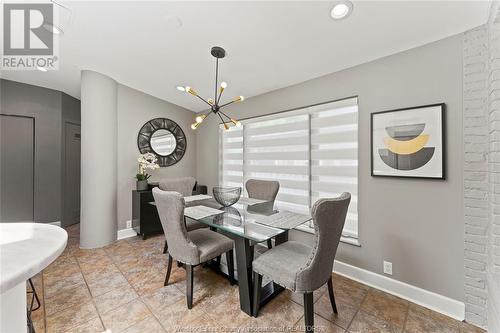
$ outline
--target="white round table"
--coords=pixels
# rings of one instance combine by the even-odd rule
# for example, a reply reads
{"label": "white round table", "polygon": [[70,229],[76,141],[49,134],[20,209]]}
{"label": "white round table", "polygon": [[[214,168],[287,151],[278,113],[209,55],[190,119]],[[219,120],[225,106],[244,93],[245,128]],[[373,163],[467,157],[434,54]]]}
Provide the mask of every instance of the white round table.
{"label": "white round table", "polygon": [[26,332],[27,326],[26,281],[41,271],[51,263],[64,251],[68,236],[65,230],[57,226],[39,223],[0,223],[0,332]]}

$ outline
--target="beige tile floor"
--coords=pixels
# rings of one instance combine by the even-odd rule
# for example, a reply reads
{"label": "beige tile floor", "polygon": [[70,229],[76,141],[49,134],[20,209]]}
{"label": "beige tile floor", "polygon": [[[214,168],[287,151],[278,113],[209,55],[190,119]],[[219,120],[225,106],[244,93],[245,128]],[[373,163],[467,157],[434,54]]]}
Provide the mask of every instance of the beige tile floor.
{"label": "beige tile floor", "polygon": [[[208,269],[201,267],[195,269],[194,305],[192,310],[187,310],[185,298],[185,271],[174,264],[170,286],[164,287],[163,282],[166,269],[166,255],[162,254],[164,238],[159,236],[143,240],[137,237],[119,241],[102,249],[88,250],[79,250],[79,225],[67,228],[69,235],[68,245],[62,256],[34,278],[35,285],[42,300],[42,307],[32,314],[37,333],[46,332],[143,332],[283,332],[300,330],[303,323],[303,309],[300,295],[285,291],[263,308],[258,318],[253,318],[240,311],[237,286],[230,286],[227,280]],[[460,322],[407,301],[334,274],[334,288],[339,311],[339,315],[333,315],[325,287],[317,291],[314,298],[315,324],[320,332],[423,332],[446,333],[484,332],[471,325]]]}

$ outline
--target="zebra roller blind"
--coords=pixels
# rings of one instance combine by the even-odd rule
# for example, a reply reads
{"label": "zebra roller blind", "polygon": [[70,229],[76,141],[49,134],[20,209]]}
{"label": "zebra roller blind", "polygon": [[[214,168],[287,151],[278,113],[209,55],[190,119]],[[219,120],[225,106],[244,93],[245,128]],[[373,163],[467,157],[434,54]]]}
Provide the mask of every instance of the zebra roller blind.
{"label": "zebra roller blind", "polygon": [[[280,181],[280,190],[275,203],[278,208],[307,214],[311,207],[319,198],[334,197],[343,192],[351,192],[352,198],[343,234],[344,237],[357,238],[358,228],[357,200],[358,146],[358,113],[357,98],[343,100],[246,120],[241,128],[233,126],[228,130],[220,129],[220,183],[226,186],[242,186],[250,178],[273,180]],[[310,228],[302,225],[301,229]]]}

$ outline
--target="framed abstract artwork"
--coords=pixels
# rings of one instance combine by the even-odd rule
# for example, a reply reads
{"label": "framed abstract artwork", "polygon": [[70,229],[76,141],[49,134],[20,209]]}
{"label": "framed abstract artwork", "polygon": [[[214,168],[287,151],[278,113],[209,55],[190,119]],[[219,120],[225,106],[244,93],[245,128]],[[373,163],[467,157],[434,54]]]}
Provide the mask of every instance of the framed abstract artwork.
{"label": "framed abstract artwork", "polygon": [[371,176],[406,177],[432,179],[445,179],[445,103],[371,113]]}

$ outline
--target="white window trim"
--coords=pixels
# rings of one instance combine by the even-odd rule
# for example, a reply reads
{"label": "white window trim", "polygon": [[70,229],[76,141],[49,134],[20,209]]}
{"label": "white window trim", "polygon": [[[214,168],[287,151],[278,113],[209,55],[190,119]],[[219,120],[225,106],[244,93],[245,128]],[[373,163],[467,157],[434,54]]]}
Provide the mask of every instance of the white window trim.
{"label": "white window trim", "polygon": [[[361,247],[361,243],[359,241],[359,235],[358,238],[345,235],[342,235],[340,241],[347,244],[356,246]],[[293,229],[295,230],[303,232],[310,234],[314,234],[315,233],[314,228],[312,228],[306,225],[301,225]]]}

